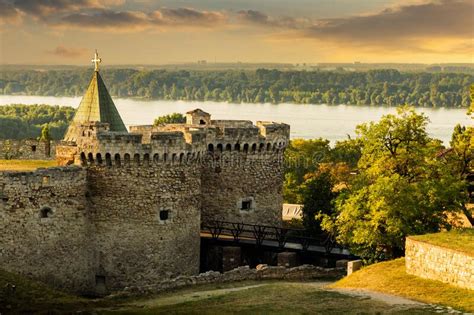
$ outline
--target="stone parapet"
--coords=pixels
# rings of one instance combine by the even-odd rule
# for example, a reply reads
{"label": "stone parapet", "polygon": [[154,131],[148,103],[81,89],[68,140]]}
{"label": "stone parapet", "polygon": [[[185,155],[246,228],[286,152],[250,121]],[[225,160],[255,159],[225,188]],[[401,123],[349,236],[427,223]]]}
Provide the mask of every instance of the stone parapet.
{"label": "stone parapet", "polygon": [[407,273],[424,278],[440,281],[460,287],[474,290],[474,256],[458,251],[415,240],[407,236],[405,250],[406,269]]}

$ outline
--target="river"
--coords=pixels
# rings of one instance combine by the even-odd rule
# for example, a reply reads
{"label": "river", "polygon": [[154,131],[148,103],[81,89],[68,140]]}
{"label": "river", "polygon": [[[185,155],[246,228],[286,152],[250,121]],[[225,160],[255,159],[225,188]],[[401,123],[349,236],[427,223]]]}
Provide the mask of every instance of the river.
{"label": "river", "polygon": [[[383,115],[396,112],[394,107],[379,107],[344,105],[324,105],[286,104],[235,104],[212,102],[166,101],[161,100],[149,101],[116,98],[114,101],[126,125],[151,124],[156,117],[174,112],[184,113],[189,110],[200,108],[210,113],[214,119],[239,119],[256,121],[261,120],[284,122],[291,125],[291,138],[316,138],[320,137],[328,139],[333,143],[338,140],[346,139],[348,135],[355,136],[355,126],[364,122],[377,121]],[[440,139],[448,145],[454,126],[458,123],[469,126],[472,122],[464,109],[457,109],[441,108],[437,109],[425,108],[417,108],[417,112],[423,112],[429,117],[430,121],[427,129],[430,136]],[[0,95],[0,105],[13,104],[45,104],[77,107],[82,97],[19,96]]]}

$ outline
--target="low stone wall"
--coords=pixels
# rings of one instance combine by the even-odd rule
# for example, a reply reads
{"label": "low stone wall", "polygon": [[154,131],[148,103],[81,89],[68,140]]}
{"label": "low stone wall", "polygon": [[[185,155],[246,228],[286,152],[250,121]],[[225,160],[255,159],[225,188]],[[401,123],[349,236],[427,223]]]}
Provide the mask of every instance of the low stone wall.
{"label": "low stone wall", "polygon": [[405,251],[406,261],[406,269],[407,273],[427,279],[437,280],[463,288],[474,289],[474,257],[464,253],[447,248],[441,247],[427,243],[414,240],[409,237],[406,240],[406,247]]}
{"label": "low stone wall", "polygon": [[310,265],[304,265],[292,268],[288,268],[277,266],[258,265],[256,269],[252,269],[247,266],[242,266],[226,272],[222,273],[215,271],[210,271],[194,276],[184,276],[162,281],[152,285],[138,287],[132,286],[126,288],[122,291],[116,293],[114,296],[123,296],[143,294],[151,294],[159,292],[188,286],[215,283],[222,283],[249,280],[309,280],[341,277],[345,275],[345,268],[326,268]]}

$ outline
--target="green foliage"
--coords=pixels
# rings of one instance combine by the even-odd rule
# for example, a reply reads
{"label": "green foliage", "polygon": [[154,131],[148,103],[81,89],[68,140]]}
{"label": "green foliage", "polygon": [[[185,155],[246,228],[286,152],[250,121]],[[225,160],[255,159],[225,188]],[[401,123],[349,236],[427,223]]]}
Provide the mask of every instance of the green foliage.
{"label": "green foliage", "polygon": [[285,152],[286,169],[285,170],[285,183],[283,193],[285,201],[291,203],[300,203],[303,202],[299,193],[300,185],[303,183],[305,174],[314,173],[318,168],[320,162],[326,161],[329,157],[330,148],[329,141],[321,138],[308,140],[298,139],[292,140]]}
{"label": "green foliage", "polygon": [[45,124],[42,129],[41,132],[40,140],[43,141],[49,141],[51,140],[51,136],[49,126],[48,124]]}
{"label": "green foliage", "polygon": [[334,200],[337,195],[333,190],[334,184],[333,179],[330,173],[326,171],[322,171],[312,176],[305,181],[300,189],[303,201],[303,225],[310,235],[318,235],[323,231],[320,224],[321,223],[320,219],[321,215],[332,216],[335,212]]}
{"label": "green foliage", "polygon": [[186,121],[186,117],[183,115],[179,113],[172,113],[172,114],[161,116],[155,119],[153,125],[156,126],[164,124],[168,124],[185,123]]}
{"label": "green foliage", "polygon": [[413,109],[405,107],[399,109],[396,115],[386,115],[379,122],[360,125],[357,130],[362,146],[362,154],[358,164],[359,172],[350,183],[350,188],[338,198],[337,205],[338,216],[333,218],[326,218],[324,225],[326,229],[332,230],[337,226],[338,240],[348,245],[354,253],[369,261],[376,261],[401,256],[404,250],[405,236],[439,231],[443,227],[450,228],[447,218],[448,212],[460,211],[466,200],[465,183],[456,176],[445,161],[438,158],[437,154],[442,148],[439,141],[429,138],[425,130],[428,119],[423,115],[417,114]]}
{"label": "green foliage", "polygon": [[[281,103],[286,102],[308,104],[352,104],[356,105],[393,106],[404,104],[431,107],[470,107],[469,88],[474,80],[474,76],[470,74],[454,73],[400,72],[396,70],[372,70],[364,72],[326,71],[287,71],[260,69],[254,71],[226,70],[222,71],[152,70],[118,69],[105,69],[102,73],[111,95],[119,97],[139,97],[149,99],[234,102],[259,103]],[[0,71],[0,93],[7,94],[49,95],[54,96],[79,96],[83,94],[90,78],[90,69],[60,70],[58,71],[6,70]]]}
{"label": "green foliage", "polygon": [[69,124],[73,117],[75,110],[70,107],[64,107],[44,105],[33,105],[11,104],[13,105],[0,106],[0,139],[16,139],[37,138],[41,136],[42,128],[47,125],[47,129],[49,133],[49,138],[58,140],[62,138]]}

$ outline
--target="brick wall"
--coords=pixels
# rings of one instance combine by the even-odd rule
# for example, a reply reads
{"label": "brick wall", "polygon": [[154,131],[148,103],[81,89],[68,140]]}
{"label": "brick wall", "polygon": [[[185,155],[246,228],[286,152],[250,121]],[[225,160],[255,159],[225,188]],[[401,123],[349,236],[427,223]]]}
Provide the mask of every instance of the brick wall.
{"label": "brick wall", "polygon": [[474,257],[465,253],[415,240],[408,237],[406,240],[406,247],[405,251],[406,261],[406,269],[407,273],[427,279],[437,280],[460,287],[474,290]]}

